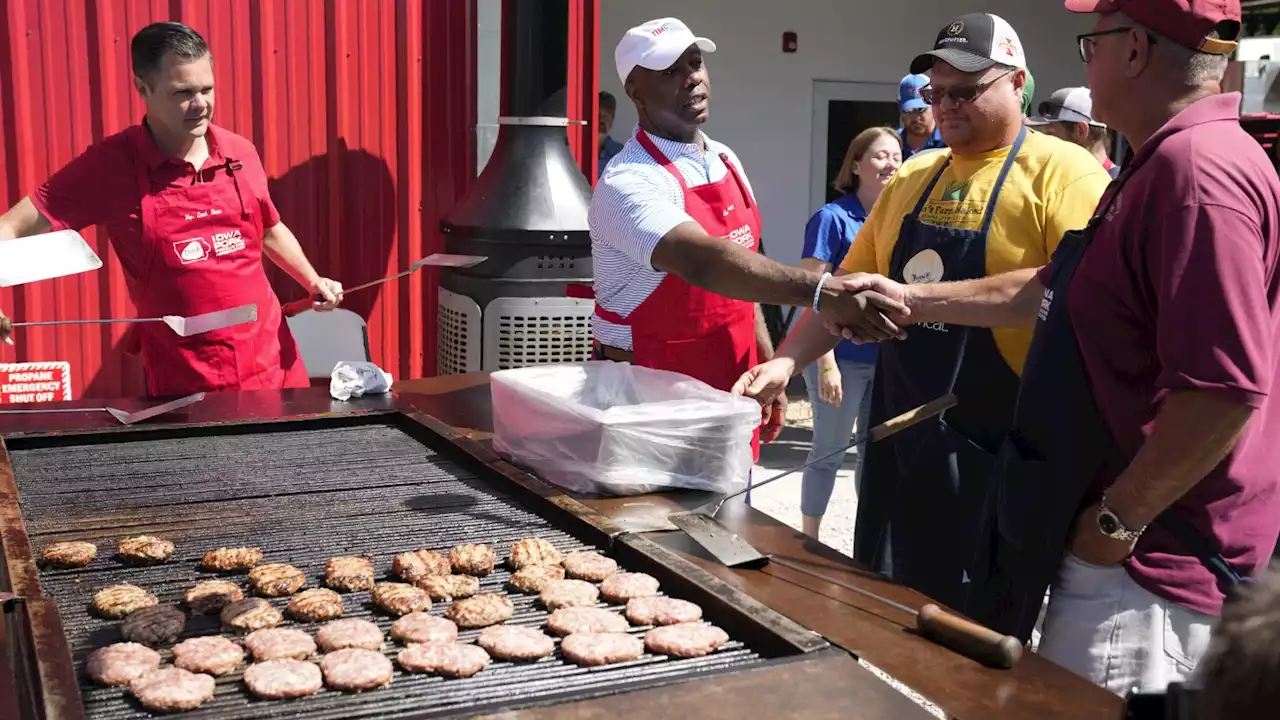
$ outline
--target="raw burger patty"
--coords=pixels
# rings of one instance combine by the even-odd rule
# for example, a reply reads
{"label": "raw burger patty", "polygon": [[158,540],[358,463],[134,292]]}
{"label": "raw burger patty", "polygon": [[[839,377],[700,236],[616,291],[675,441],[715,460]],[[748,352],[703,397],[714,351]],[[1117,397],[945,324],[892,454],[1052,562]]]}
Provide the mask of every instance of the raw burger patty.
{"label": "raw burger patty", "polygon": [[515,541],[510,550],[508,562],[512,569],[516,570],[535,565],[558,565],[563,560],[561,553],[557,550],[546,540],[539,538],[528,538]]}
{"label": "raw burger patty", "polygon": [[325,653],[344,649],[355,648],[371,650],[381,650],[383,643],[383,634],[380,628],[370,621],[352,618],[332,621],[323,626],[317,633],[316,642]]}
{"label": "raw burger patty", "polygon": [[158,597],[136,586],[129,584],[121,584],[106,588],[96,593],[93,602],[94,609],[100,616],[112,619],[122,618],[141,609],[158,605]]}
{"label": "raw burger patty", "polygon": [[485,650],[475,645],[458,643],[447,644],[420,644],[411,646],[400,652],[396,660],[402,668],[410,672],[427,672],[455,678],[469,677],[483,670],[489,663],[490,658]]}
{"label": "raw burger patty", "polygon": [[600,593],[607,601],[620,604],[624,604],[633,598],[657,595],[659,588],[659,581],[652,576],[642,573],[634,573],[623,572],[614,575],[606,579],[600,586]]}
{"label": "raw burger patty", "polygon": [[261,562],[263,554],[259,547],[224,547],[207,552],[204,556],[201,564],[204,569],[218,571],[231,571],[248,569]]}
{"label": "raw burger patty", "polygon": [[71,568],[82,567],[88,564],[96,555],[97,549],[94,544],[81,541],[67,541],[50,544],[43,549],[42,558],[48,563],[56,567]]}
{"label": "raw burger patty", "polygon": [[565,571],[560,565],[530,565],[515,572],[509,581],[511,586],[522,592],[529,594],[536,594],[540,593],[552,582],[565,579]]}
{"label": "raw burger patty", "polygon": [[446,617],[456,623],[459,628],[479,628],[502,623],[512,617],[514,608],[509,598],[502,594],[487,593],[454,601],[446,611]]}
{"label": "raw burger patty", "polygon": [[282,613],[267,601],[261,598],[246,598],[226,605],[221,612],[221,622],[224,627],[244,631],[252,631],[268,628],[272,628],[280,624],[283,619]]}
{"label": "raw burger patty", "polygon": [[128,616],[120,626],[121,636],[127,641],[140,643],[150,646],[169,644],[176,640],[184,631],[186,618],[184,613],[176,608],[157,606],[140,610]]}
{"label": "raw burger patty", "polygon": [[604,633],[586,633],[569,635],[561,641],[561,651],[565,658],[577,664],[585,666],[595,666],[636,660],[644,654],[645,644],[641,639],[623,632],[606,632]]}
{"label": "raw burger patty", "polygon": [[698,657],[711,653],[729,640],[728,635],[721,629],[715,626],[698,623],[682,623],[656,628],[647,632],[644,637],[644,645],[650,652],[684,658]]}
{"label": "raw burger patty", "polygon": [[390,660],[378,651],[356,648],[345,648],[325,655],[320,662],[326,684],[336,689],[351,691],[360,691],[388,685],[391,681],[394,669]]}
{"label": "raw burger patty", "polygon": [[482,544],[465,544],[454,547],[449,551],[448,558],[454,573],[478,576],[485,576],[492,572],[494,567],[494,550],[490,545]]}
{"label": "raw burger patty", "polygon": [[174,666],[193,672],[219,676],[229,673],[238,667],[243,662],[245,654],[241,646],[222,636],[207,636],[187,639],[172,648]]}
{"label": "raw burger patty", "polygon": [[134,679],[149,671],[157,669],[162,659],[156,651],[141,644],[127,642],[114,644],[92,651],[87,662],[87,673],[94,682],[100,685],[110,686],[127,685]]}
{"label": "raw burger patty", "polygon": [[553,639],[535,628],[516,626],[500,625],[486,628],[480,632],[476,644],[485,650],[490,656],[502,660],[532,661],[550,655],[555,651],[555,643]]}
{"label": "raw burger patty", "polygon": [[669,597],[650,596],[634,598],[627,602],[625,611],[627,619],[633,624],[661,626],[682,623],[698,622],[702,617],[702,609],[694,603]]}
{"label": "raw burger patty", "polygon": [[479,580],[471,575],[461,574],[454,574],[445,576],[431,575],[422,577],[414,581],[414,585],[426,591],[432,600],[440,601],[473,596],[479,591]]}
{"label": "raw burger patty", "polygon": [[158,712],[168,712],[194,709],[213,697],[215,681],[212,676],[194,673],[175,667],[168,667],[147,672],[130,682],[130,691],[146,709]]}
{"label": "raw burger patty", "polygon": [[255,696],[265,699],[282,699],[309,696],[319,691],[323,685],[321,669],[315,663],[289,659],[282,659],[255,663],[246,669],[243,676],[244,683]]}
{"label": "raw burger patty", "polygon": [[253,568],[249,573],[248,577],[250,584],[258,595],[266,597],[278,597],[290,595],[296,592],[306,584],[305,575],[298,569],[292,565],[280,563],[268,563]]}
{"label": "raw burger patty", "polygon": [[368,590],[372,587],[374,571],[372,563],[368,558],[356,556],[341,556],[328,559],[325,565],[325,585],[340,592],[351,592]]}
{"label": "raw burger patty", "polygon": [[294,618],[306,622],[312,622],[323,621],[341,617],[344,611],[344,604],[341,596],[335,591],[324,588],[314,588],[302,592],[292,597],[288,605],[289,612]]}
{"label": "raw burger patty", "polygon": [[563,564],[566,574],[570,578],[595,582],[600,582],[613,575],[618,571],[618,565],[616,561],[595,552],[577,552],[568,554],[564,559]]}
{"label": "raw burger patty", "polygon": [[170,541],[152,536],[144,535],[120,540],[117,545],[117,553],[124,559],[135,562],[164,562],[170,558],[174,550],[174,544]]}
{"label": "raw burger patty", "polygon": [[404,616],[398,619],[392,624],[390,631],[391,637],[405,644],[435,644],[452,643],[457,640],[458,629],[455,623],[445,618],[433,616],[422,612],[416,612]]}
{"label": "raw burger patty", "polygon": [[539,598],[544,606],[550,610],[568,607],[575,607],[594,606],[598,600],[599,592],[593,584],[580,580],[559,580],[548,584],[540,594]]}
{"label": "raw burger patty", "polygon": [[615,612],[595,607],[569,607],[556,610],[548,617],[547,626],[552,632],[562,636],[583,633],[599,633],[624,632],[629,628],[628,621]]}
{"label": "raw burger patty", "polygon": [[308,633],[294,628],[270,628],[253,631],[245,639],[245,646],[257,662],[276,660],[301,660],[311,656],[316,651],[317,645]]}
{"label": "raw burger patty", "polygon": [[393,561],[393,571],[396,575],[409,582],[413,582],[419,578],[429,575],[448,575],[452,573],[451,565],[447,557],[440,553],[425,549],[419,549],[396,555]]}
{"label": "raw burger patty", "polygon": [[390,583],[384,582],[375,584],[371,594],[372,600],[377,607],[390,614],[399,616],[414,612],[429,610],[431,606],[431,599],[427,591],[407,583]]}
{"label": "raw burger patty", "polygon": [[235,601],[243,599],[243,593],[239,586],[232,582],[224,580],[206,580],[198,583],[184,594],[184,601],[194,612],[202,614],[217,614],[227,605]]}

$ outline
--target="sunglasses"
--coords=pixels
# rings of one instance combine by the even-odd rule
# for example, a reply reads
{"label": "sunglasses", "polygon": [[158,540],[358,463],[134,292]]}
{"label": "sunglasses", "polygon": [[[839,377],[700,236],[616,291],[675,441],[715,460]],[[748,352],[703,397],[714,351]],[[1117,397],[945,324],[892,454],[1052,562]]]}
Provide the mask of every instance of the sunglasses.
{"label": "sunglasses", "polygon": [[[1079,56],[1082,62],[1089,63],[1096,52],[1096,38],[1103,36],[1125,33],[1136,29],[1130,26],[1124,26],[1101,31],[1082,34],[1077,36]],[[1149,43],[1154,44],[1156,40],[1155,36],[1149,32],[1146,32]]]}
{"label": "sunglasses", "polygon": [[931,84],[921,88],[920,93],[923,100],[931,105],[936,104],[948,97],[958,104],[971,102],[993,84],[1016,71],[1012,68],[994,77],[981,83],[958,86],[950,88],[934,88]]}

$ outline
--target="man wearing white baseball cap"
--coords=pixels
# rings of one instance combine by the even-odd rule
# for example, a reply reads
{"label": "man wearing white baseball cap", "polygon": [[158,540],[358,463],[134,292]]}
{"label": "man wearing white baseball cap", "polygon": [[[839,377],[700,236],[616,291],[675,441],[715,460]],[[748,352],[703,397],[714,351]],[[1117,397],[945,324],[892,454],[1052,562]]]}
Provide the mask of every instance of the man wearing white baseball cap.
{"label": "man wearing white baseball cap", "polygon": [[1089,89],[1085,87],[1068,87],[1056,91],[1045,101],[1041,102],[1037,109],[1037,115],[1028,119],[1026,124],[1044,133],[1084,147],[1101,163],[1113,179],[1119,176],[1120,169],[1108,155],[1109,131],[1106,125],[1094,119],[1092,115],[1092,102]]}

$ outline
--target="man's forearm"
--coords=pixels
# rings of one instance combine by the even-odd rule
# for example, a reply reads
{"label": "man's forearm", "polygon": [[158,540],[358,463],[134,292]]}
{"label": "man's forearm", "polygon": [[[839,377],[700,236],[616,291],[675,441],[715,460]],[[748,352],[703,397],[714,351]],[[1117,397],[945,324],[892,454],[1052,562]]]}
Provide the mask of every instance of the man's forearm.
{"label": "man's forearm", "polygon": [[771,337],[764,316],[761,304],[755,304],[755,333],[757,345],[757,353],[759,362],[763,362],[773,358],[774,354],[774,349]]}
{"label": "man's forearm", "polygon": [[47,232],[52,228],[52,224],[36,207],[28,195],[23,198],[7,212],[0,216],[0,242]]}
{"label": "man's forearm", "polygon": [[266,232],[264,238],[264,250],[270,259],[289,274],[295,281],[305,288],[311,289],[313,285],[320,277],[308,260],[297,239],[284,223],[280,222]]}
{"label": "man's forearm", "polygon": [[1037,269],[1023,269],[985,278],[955,282],[906,285],[906,302],[911,312],[911,323],[934,323],[938,322],[979,327],[1002,327],[1034,324],[1045,288],[1036,277]]}
{"label": "man's forearm", "polygon": [[840,341],[839,337],[834,336],[825,328],[821,319],[809,310],[805,310],[776,353],[775,357],[788,359],[794,364],[792,374],[817,361],[825,354],[832,351]]}
{"label": "man's forearm", "polygon": [[[807,307],[811,305],[820,274],[779,263],[725,239],[709,237],[668,240],[665,236],[653,253],[652,263],[656,269],[674,274],[691,284],[726,297],[760,303]],[[836,295],[838,291],[824,289],[824,294]]]}

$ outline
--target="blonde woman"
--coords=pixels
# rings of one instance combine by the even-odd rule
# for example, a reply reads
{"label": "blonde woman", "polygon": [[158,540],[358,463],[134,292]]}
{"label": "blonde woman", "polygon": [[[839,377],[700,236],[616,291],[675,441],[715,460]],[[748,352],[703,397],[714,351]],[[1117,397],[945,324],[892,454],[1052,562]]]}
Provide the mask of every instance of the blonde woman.
{"label": "blonde woman", "polygon": [[[859,133],[850,144],[834,185],[844,196],[820,208],[807,223],[801,267],[819,273],[839,266],[884,186],[902,163],[903,147],[899,134],[890,127],[873,127]],[[814,416],[813,440],[809,460],[835,453],[849,443],[855,418],[860,429],[867,427],[870,408],[870,391],[876,356],[875,344],[856,345],[846,340],[803,371]],[[844,459],[843,454],[835,454],[808,467],[803,474],[801,507],[804,533],[816,539],[834,487],[836,474]],[[861,471],[860,453],[855,466],[855,491]]]}

